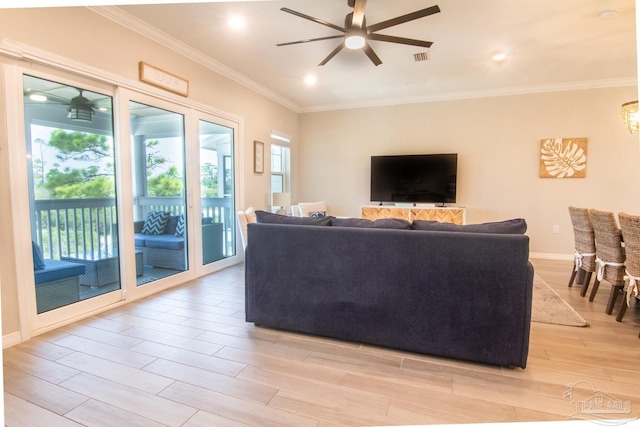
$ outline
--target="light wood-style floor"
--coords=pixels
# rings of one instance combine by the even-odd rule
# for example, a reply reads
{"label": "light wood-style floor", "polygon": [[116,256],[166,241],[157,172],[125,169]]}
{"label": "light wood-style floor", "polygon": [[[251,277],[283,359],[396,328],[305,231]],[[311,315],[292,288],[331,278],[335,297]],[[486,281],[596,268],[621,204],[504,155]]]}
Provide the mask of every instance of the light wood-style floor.
{"label": "light wood-style floor", "polygon": [[593,303],[579,296],[580,287],[566,288],[572,263],[560,261],[533,260],[537,273],[561,294],[592,326],[581,328],[533,323],[527,369],[509,369],[456,361],[255,327],[244,322],[243,266],[233,267],[177,288],[76,323],[4,351],[4,375],[6,426],[29,426],[289,426],[390,425],[566,420],[578,414],[588,419],[593,415],[577,412],[577,401],[599,395],[622,402],[632,413],[607,417],[640,417],[640,304],[630,307],[621,323],[603,312],[610,287],[604,282]]}

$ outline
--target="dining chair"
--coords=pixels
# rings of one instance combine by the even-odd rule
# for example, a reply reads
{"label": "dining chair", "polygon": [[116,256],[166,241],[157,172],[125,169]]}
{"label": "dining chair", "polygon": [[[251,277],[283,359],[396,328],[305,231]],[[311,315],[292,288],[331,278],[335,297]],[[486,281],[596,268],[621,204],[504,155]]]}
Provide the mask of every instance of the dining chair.
{"label": "dining chair", "polygon": [[618,294],[623,290],[624,286],[625,264],[625,253],[622,244],[622,238],[620,230],[616,222],[615,215],[611,212],[601,211],[590,208],[589,213],[594,232],[596,251],[596,278],[588,301],[593,301],[602,280],[608,281],[611,285],[610,296],[605,311],[607,314],[611,314],[615,305]]}
{"label": "dining chair", "polygon": [[624,300],[616,318],[617,321],[621,321],[632,299],[638,300],[640,292],[639,286],[640,282],[640,216],[632,215],[624,213],[619,213],[618,217],[624,242],[625,254],[625,273]]}
{"label": "dining chair", "polygon": [[572,287],[575,279],[578,278],[576,283],[580,283],[580,278],[583,278],[582,283],[581,296],[585,296],[593,273],[596,271],[596,252],[594,232],[589,215],[589,209],[569,206],[569,212],[573,228],[574,238],[575,243],[574,264],[569,282],[567,287]]}

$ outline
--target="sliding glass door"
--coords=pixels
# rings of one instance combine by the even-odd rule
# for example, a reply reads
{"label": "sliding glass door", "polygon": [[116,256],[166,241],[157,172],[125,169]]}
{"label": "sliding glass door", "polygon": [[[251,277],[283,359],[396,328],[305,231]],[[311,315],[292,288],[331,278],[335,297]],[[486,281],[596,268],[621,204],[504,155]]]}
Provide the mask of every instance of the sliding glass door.
{"label": "sliding glass door", "polygon": [[130,101],[129,105],[132,158],[133,193],[134,199],[133,210],[137,284],[139,286],[185,271],[189,269],[188,236],[188,227],[186,203],[185,124],[184,115],[142,103]]}
{"label": "sliding glass door", "polygon": [[119,250],[117,243],[118,227],[112,108],[112,97],[82,88],[28,75],[23,75],[25,134],[30,201],[31,235],[37,314],[43,313],[120,289]]}
{"label": "sliding glass door", "polygon": [[234,144],[234,129],[229,127],[203,120],[199,120],[199,131],[200,183],[202,222],[201,226],[202,248],[202,261],[204,265],[235,255],[235,215]]}
{"label": "sliding glass door", "polygon": [[[21,314],[33,329],[23,333],[29,334],[123,301],[142,297],[237,263],[235,208],[238,123],[182,104],[72,75],[46,73],[40,70],[31,74],[23,69],[15,74],[23,92],[24,141],[15,152],[26,160],[15,172],[21,195],[15,205],[30,230],[16,247],[22,253],[29,249],[34,263],[27,263],[32,279],[20,288]],[[20,141],[22,129],[16,129],[12,138]]]}

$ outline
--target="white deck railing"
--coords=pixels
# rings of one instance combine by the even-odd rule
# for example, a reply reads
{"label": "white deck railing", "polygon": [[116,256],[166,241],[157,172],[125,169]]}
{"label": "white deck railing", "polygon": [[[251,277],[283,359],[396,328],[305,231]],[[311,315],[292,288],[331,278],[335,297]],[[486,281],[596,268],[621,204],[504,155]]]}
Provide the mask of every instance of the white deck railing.
{"label": "white deck railing", "polygon": [[[80,254],[95,253],[98,258],[107,257],[117,248],[117,216],[115,198],[96,198],[94,199],[66,199],[38,200],[33,202],[32,234],[42,249],[45,258],[59,259],[70,254]],[[233,202],[232,198],[202,198],[202,217],[211,217],[213,222],[223,223],[225,234],[224,256],[231,256],[234,252],[235,242]],[[184,212],[184,199],[177,197],[138,197],[136,203],[138,216],[143,220],[149,210],[158,210],[169,211],[173,216]]]}

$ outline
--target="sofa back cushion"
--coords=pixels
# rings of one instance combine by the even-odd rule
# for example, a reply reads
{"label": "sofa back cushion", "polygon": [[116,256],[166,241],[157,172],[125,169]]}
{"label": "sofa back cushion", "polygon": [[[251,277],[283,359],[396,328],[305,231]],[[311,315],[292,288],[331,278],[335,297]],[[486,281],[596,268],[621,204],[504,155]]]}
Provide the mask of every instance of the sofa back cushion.
{"label": "sofa back cushion", "polygon": [[473,224],[459,225],[451,223],[440,222],[436,221],[418,220],[413,220],[413,228],[417,230],[438,231],[468,232],[483,233],[506,234],[524,234],[528,228],[525,219],[519,218],[497,222],[490,222],[478,224]]}
{"label": "sofa back cushion", "polygon": [[371,220],[358,218],[333,218],[331,225],[338,227],[374,228],[397,229],[412,229],[412,224],[405,220],[397,218],[383,218],[375,220]]}
{"label": "sofa back cushion", "polygon": [[45,268],[45,264],[44,259],[42,252],[40,248],[36,243],[32,241],[32,253],[34,266],[34,270],[41,270]]}
{"label": "sofa back cushion", "polygon": [[162,234],[164,234],[175,235],[176,233],[180,215],[169,215],[167,221],[165,228]]}
{"label": "sofa back cushion", "polygon": [[[143,234],[158,235],[164,233],[170,215],[169,212],[161,211],[150,211],[147,215],[145,219],[142,231]],[[174,233],[175,231],[175,225],[174,227]]]}
{"label": "sofa back cushion", "polygon": [[259,210],[255,210],[256,223],[286,224],[303,225],[330,226],[332,221],[333,217],[329,216],[319,217],[297,217],[281,215]]}

